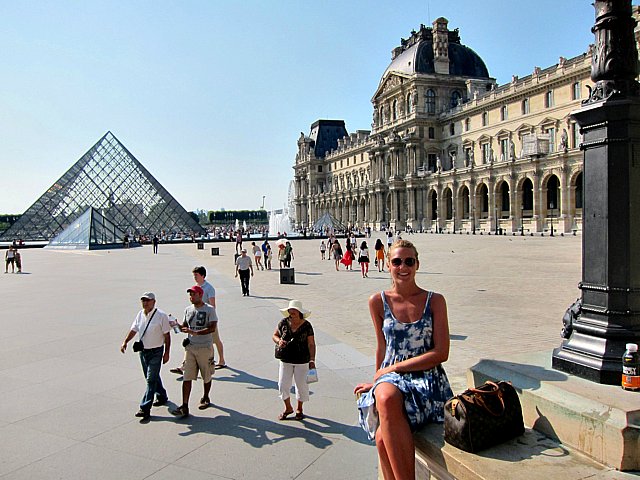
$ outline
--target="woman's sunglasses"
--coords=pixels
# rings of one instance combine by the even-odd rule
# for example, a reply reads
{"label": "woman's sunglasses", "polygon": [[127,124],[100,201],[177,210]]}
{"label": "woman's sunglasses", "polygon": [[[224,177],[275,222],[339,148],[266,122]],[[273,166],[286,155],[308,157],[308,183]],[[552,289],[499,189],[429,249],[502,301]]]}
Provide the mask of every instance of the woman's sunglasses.
{"label": "woman's sunglasses", "polygon": [[391,265],[398,267],[404,262],[404,264],[408,267],[413,267],[416,263],[416,259],[412,257],[409,257],[404,259],[400,258],[392,258],[390,261]]}

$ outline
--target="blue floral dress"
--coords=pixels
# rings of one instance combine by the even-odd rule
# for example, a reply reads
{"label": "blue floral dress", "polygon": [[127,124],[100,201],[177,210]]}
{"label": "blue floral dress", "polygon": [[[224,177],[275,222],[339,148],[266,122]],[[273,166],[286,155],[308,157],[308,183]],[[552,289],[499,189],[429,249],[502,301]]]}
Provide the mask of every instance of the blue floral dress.
{"label": "blue floral dress", "polygon": [[[442,366],[438,365],[430,370],[401,373],[387,373],[378,378],[371,390],[363,394],[358,400],[359,422],[368,435],[370,440],[374,440],[379,423],[377,411],[375,407],[375,389],[381,382],[387,382],[396,386],[403,394],[406,414],[412,431],[416,431],[427,423],[442,423],[444,419],[444,403],[453,396],[446,374]],[[400,323],[392,314],[383,291],[381,295],[384,308],[383,333],[386,341],[386,352],[381,369],[401,361],[423,354],[433,347],[433,321],[430,303],[433,292],[428,292],[424,310],[420,319],[411,323]]]}

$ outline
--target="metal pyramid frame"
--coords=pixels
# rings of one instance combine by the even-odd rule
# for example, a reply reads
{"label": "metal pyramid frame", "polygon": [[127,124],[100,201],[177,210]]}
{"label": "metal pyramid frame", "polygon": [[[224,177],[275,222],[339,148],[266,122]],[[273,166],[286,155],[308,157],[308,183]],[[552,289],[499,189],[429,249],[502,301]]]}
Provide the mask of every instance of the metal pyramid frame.
{"label": "metal pyramid frame", "polygon": [[124,146],[111,132],[107,133],[90,149],[59,179],[7,230],[0,236],[0,240],[21,239],[31,241],[48,241],[66,228],[90,207],[100,210],[117,228],[130,235],[151,237],[156,234],[184,233],[191,235],[204,233],[204,229],[191,216]]}

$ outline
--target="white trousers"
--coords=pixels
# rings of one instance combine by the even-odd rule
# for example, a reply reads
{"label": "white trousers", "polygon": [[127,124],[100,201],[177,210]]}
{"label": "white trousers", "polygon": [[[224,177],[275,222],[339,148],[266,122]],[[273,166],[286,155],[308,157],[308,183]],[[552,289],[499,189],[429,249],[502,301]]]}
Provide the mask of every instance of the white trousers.
{"label": "white trousers", "polygon": [[296,397],[298,401],[305,402],[309,401],[309,389],[306,378],[309,368],[309,364],[295,364],[287,363],[280,361],[279,376],[278,382],[279,396],[283,401],[290,397],[290,391],[292,384],[292,379],[295,384],[296,390]]}

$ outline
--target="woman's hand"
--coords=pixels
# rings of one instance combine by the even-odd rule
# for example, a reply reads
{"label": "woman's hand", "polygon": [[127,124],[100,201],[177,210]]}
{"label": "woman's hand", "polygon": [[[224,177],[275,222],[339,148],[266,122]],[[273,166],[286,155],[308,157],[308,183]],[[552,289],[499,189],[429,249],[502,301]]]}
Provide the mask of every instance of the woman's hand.
{"label": "woman's hand", "polygon": [[394,365],[390,365],[390,366],[377,370],[374,376],[374,382],[378,380],[381,376],[385,374],[394,372]]}
{"label": "woman's hand", "polygon": [[284,340],[281,338],[278,343],[278,346],[281,347],[281,348],[286,346],[288,342]]}
{"label": "woman's hand", "polygon": [[354,390],[354,394],[358,395],[369,391],[373,388],[373,384],[371,383],[361,383],[356,386]]}

